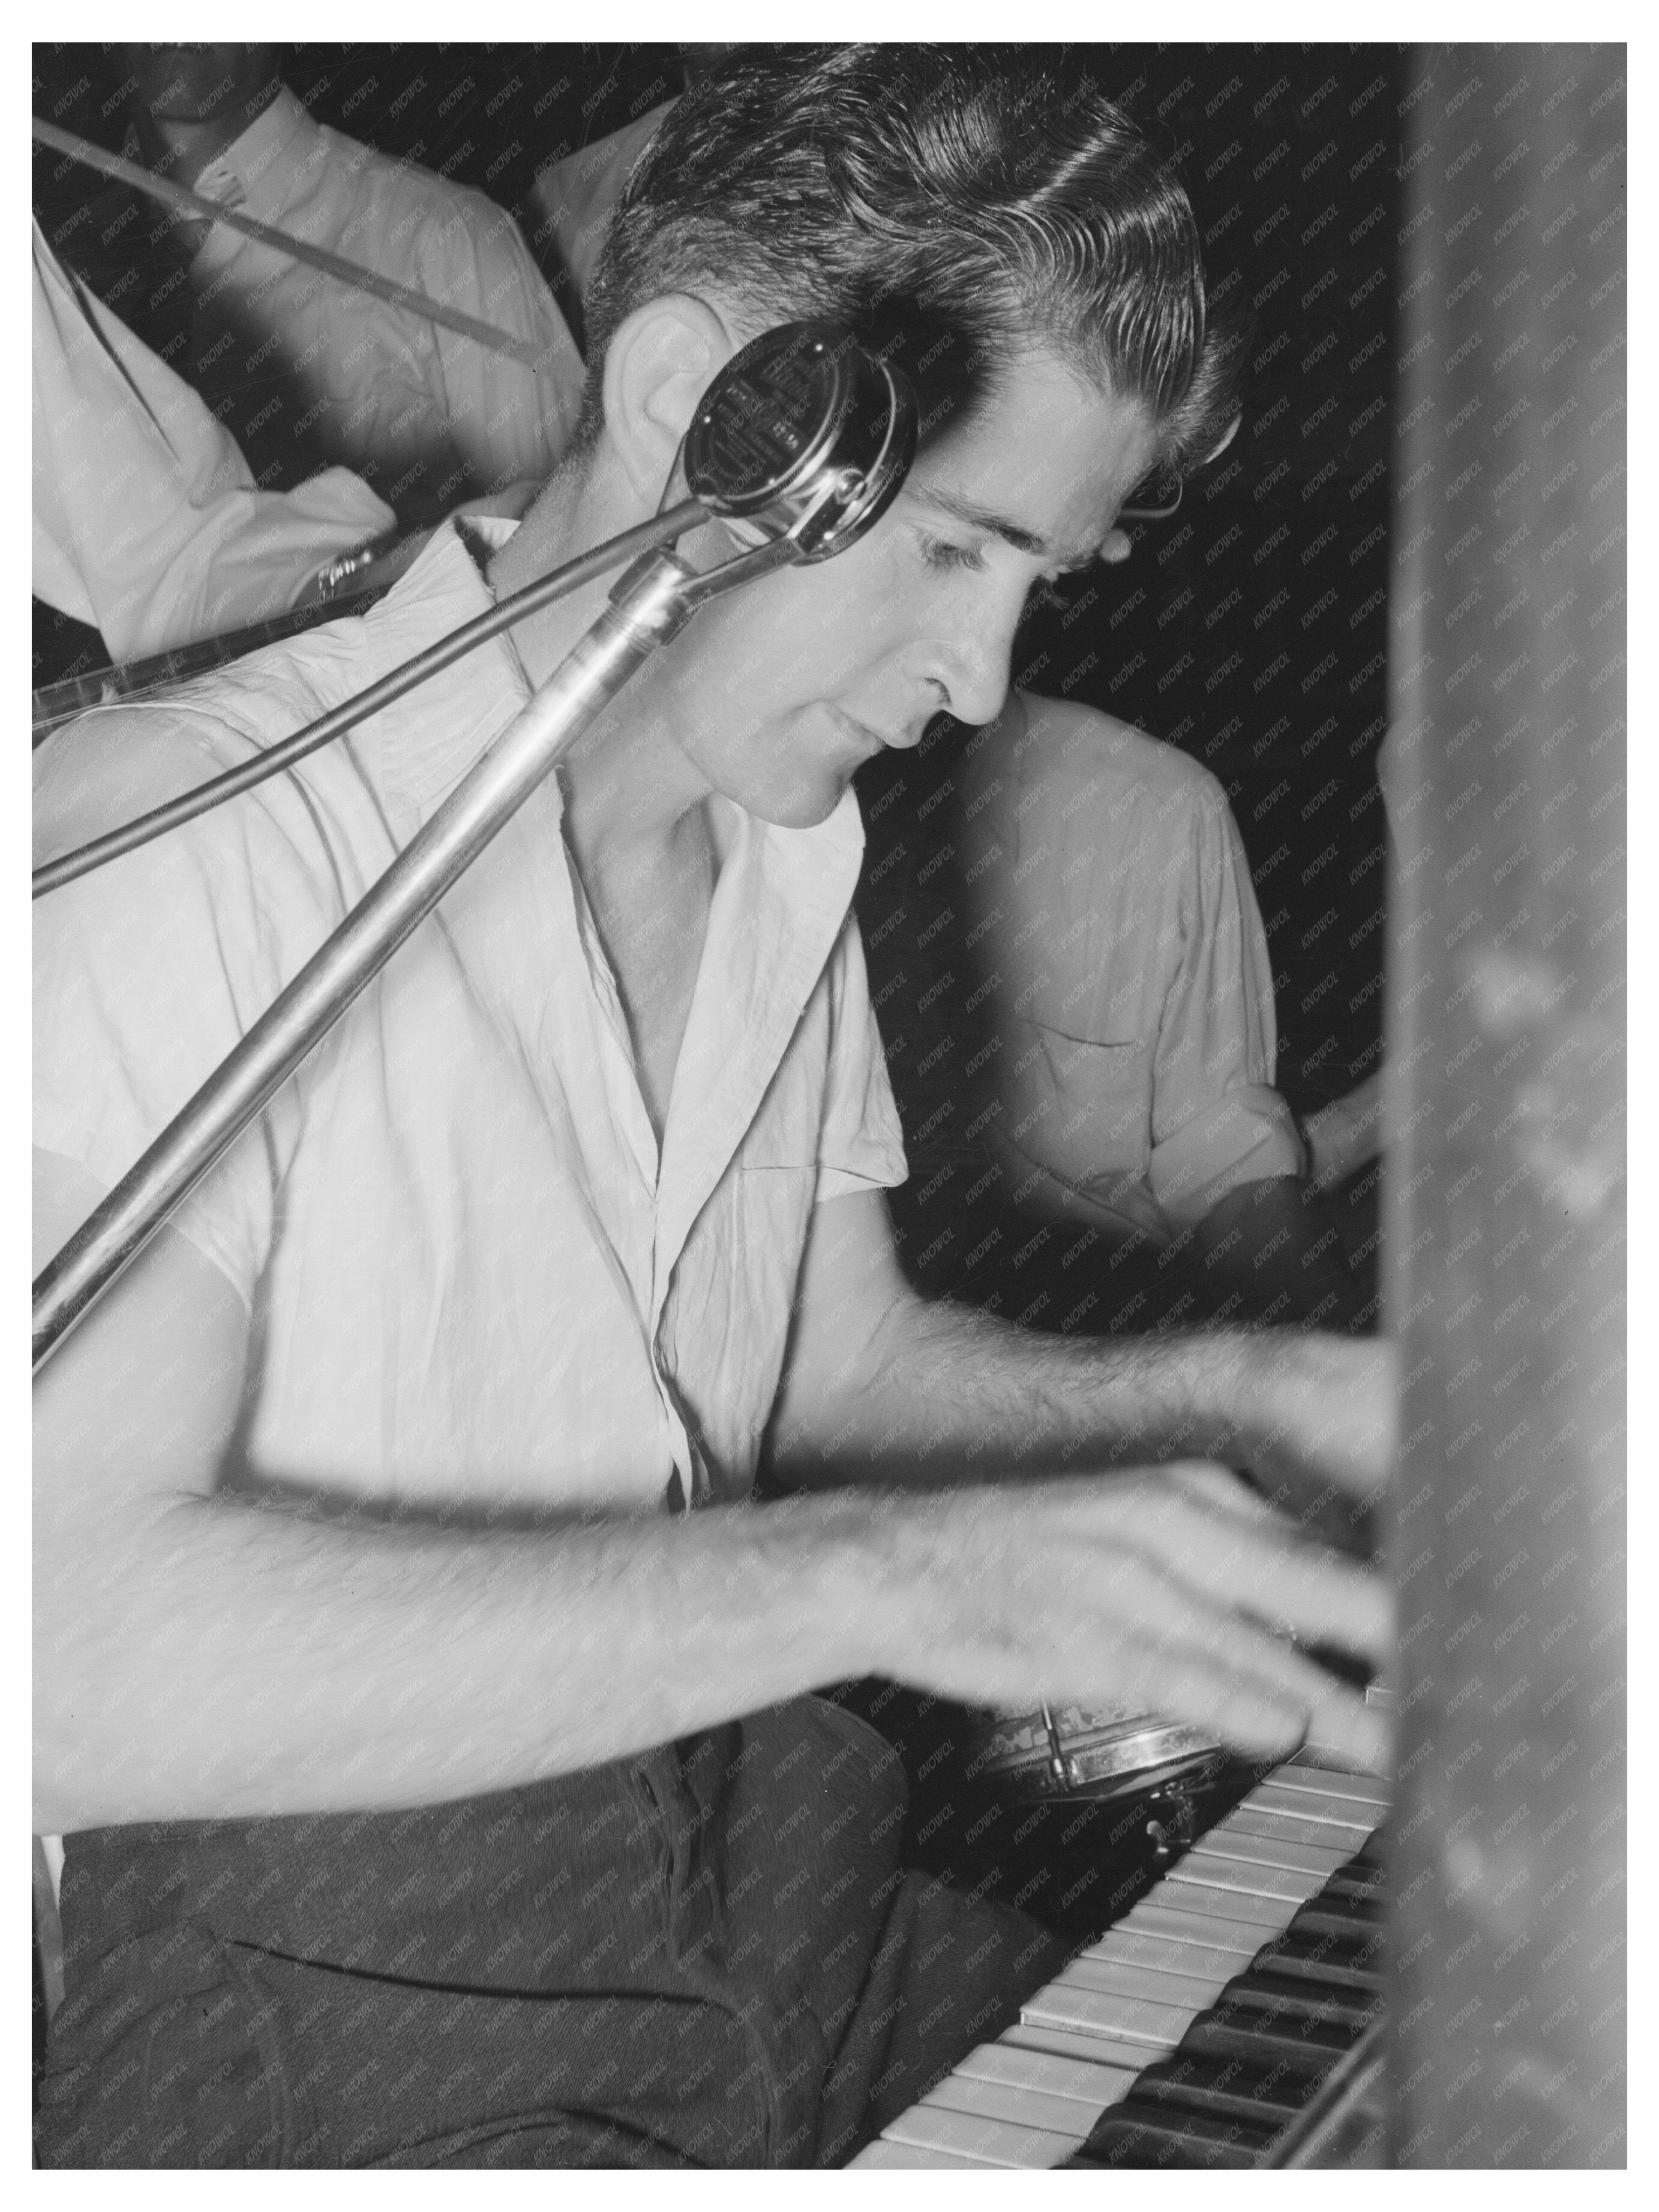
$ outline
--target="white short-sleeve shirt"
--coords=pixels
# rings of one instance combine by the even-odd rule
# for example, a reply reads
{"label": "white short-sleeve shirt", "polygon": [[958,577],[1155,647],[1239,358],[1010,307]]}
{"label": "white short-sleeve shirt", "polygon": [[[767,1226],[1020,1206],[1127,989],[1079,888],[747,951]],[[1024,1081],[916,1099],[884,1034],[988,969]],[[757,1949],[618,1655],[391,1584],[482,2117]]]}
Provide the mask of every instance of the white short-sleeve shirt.
{"label": "white short-sleeve shirt", "polygon": [[189,375],[216,403],[260,483],[289,484],[331,463],[363,474],[395,509],[445,510],[515,480],[545,478],[568,443],[580,410],[586,370],[558,308],[511,216],[482,194],[317,123],[287,88],[198,179],[196,190],[534,346],[537,368],[406,308],[392,305],[225,224],[213,227],[187,271],[197,304]]}
{"label": "white short-sleeve shirt", "polygon": [[[798,1273],[814,1202],[904,1178],[904,1155],[849,905],[864,842],[853,793],[817,829],[780,830],[720,802],[720,868],[659,1158],[614,981],[562,835],[556,779],[548,779],[173,1219],[250,1307],[257,1379],[247,1443],[254,1468],[382,1500],[650,1508],[678,1477],[688,1499],[746,1496],[781,1370]],[[35,910],[34,1141],[113,1184],[528,697],[517,653],[501,635],[291,771],[42,901]],[[36,756],[37,860],[231,765],[335,705],[491,604],[472,552],[447,526],[380,606],[252,656],[155,704],[97,712],[54,735]],[[498,544],[507,525],[474,526]]]}
{"label": "white short-sleeve shirt", "polygon": [[1013,1170],[1036,1164],[1157,1239],[1204,1215],[1240,1183],[1304,1172],[1303,1142],[1287,1103],[1273,1087],[1276,1044],[1272,966],[1245,854],[1224,794],[1212,775],[1176,750],[1093,710],[1017,694],[998,725],[969,740],[957,777],[963,872],[975,931],[996,982],[990,996],[997,1025],[995,1143]]}
{"label": "white short-sleeve shirt", "polygon": [[37,597],[98,629],[116,660],[146,655],[278,615],[295,605],[326,562],[395,528],[395,514],[348,470],[331,467],[289,494],[260,490],[232,438],[197,393],[59,263],[32,217],[32,586]]}

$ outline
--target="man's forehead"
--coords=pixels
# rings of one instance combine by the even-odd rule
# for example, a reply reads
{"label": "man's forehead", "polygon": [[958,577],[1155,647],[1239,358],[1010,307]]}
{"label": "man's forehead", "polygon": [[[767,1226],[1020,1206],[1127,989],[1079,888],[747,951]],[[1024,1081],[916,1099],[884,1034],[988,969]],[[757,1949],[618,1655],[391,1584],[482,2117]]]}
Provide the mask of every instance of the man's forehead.
{"label": "man's forehead", "polygon": [[1021,552],[1063,562],[1080,563],[1093,559],[1124,498],[1153,459],[1157,439],[1142,410],[1124,410],[1099,437],[1056,438],[1050,452],[1033,454],[1029,436],[996,438],[989,423],[981,437],[969,436],[919,456],[905,488],[910,497],[967,528],[1000,538]]}

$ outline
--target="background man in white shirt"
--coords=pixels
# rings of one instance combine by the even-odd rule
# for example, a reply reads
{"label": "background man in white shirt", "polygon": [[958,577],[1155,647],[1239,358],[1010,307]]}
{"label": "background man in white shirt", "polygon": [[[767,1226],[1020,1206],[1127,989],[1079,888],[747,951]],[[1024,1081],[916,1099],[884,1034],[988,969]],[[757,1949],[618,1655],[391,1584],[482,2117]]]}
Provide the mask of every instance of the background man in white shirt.
{"label": "background man in white shirt", "polygon": [[338,466],[324,471],[289,494],[258,489],[240,452],[196,392],[56,259],[35,221],[32,227],[32,584],[37,598],[98,629],[113,660],[132,659],[276,617],[313,597],[325,564],[396,529],[396,516],[359,478]]}
{"label": "background man in white shirt", "polygon": [[503,512],[520,512],[565,447],[580,401],[582,361],[512,216],[482,194],[315,123],[280,76],[278,48],[234,46],[128,48],[135,154],[157,173],[424,295],[535,348],[535,368],[406,307],[394,306],[227,225],[185,219],[175,228],[196,309],[191,342],[182,368],[227,422],[263,488],[287,489],[330,463],[354,468],[407,520],[433,520],[477,495],[510,495]]}
{"label": "background man in white shirt", "polygon": [[1275,1084],[1276,1029],[1273,966],[1241,837],[1217,779],[1176,749],[1085,706],[1016,694],[998,723],[963,746],[949,821],[965,936],[985,979],[983,1039],[969,1050],[989,1102],[975,1115],[999,1175],[998,1194],[1036,1221],[1094,1232],[1088,1251],[1073,1250],[1068,1279],[1099,1285],[1101,1318],[1151,1287],[1185,1312],[1340,1326],[1357,1306],[1334,1218],[1312,1200],[1310,1179],[1330,1180],[1364,1157],[1359,1099],[1326,1111],[1308,1140]]}

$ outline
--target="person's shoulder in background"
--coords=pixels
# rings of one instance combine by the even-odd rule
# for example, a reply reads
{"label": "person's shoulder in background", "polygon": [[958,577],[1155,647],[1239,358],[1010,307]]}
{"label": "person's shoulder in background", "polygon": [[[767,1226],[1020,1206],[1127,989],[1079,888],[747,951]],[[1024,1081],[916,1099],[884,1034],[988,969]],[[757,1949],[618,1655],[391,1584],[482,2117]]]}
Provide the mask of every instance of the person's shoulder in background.
{"label": "person's shoulder in background", "polygon": [[[470,255],[504,264],[528,252],[513,215],[478,188],[455,180],[416,161],[366,145],[326,125],[322,132],[338,166],[354,175],[362,198],[374,204],[374,237],[379,252],[389,252],[404,266],[419,266],[447,246],[464,244]],[[382,274],[398,273],[381,264]]]}
{"label": "person's shoulder in background", "polygon": [[1226,794],[1212,773],[1175,747],[1096,708],[1017,690],[995,723],[973,732],[963,747],[957,779],[963,821],[981,849],[988,837],[1027,855],[1045,841],[1070,848],[1115,834],[1127,838],[1194,815],[1206,817],[1227,811]]}
{"label": "person's shoulder in background", "polygon": [[584,298],[610,217],[634,163],[673,104],[671,100],[650,109],[628,125],[541,170],[522,201],[523,222],[532,248],[544,262],[550,258],[570,280],[579,301]]}

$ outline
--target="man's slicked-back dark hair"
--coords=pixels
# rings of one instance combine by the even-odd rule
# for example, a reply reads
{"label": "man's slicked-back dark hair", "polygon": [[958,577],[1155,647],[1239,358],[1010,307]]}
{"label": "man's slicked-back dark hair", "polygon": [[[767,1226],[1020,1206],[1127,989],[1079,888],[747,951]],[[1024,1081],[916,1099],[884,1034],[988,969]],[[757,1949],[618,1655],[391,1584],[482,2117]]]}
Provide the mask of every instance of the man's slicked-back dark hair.
{"label": "man's slicked-back dark hair", "polygon": [[734,305],[753,330],[815,317],[845,324],[904,365],[920,390],[923,435],[968,418],[1000,371],[1036,345],[1053,352],[1102,389],[1145,403],[1158,422],[1164,456],[1176,465],[1212,444],[1230,412],[1237,349],[1207,325],[1199,236],[1188,198],[1131,120],[1085,75],[1063,82],[1046,57],[1027,47],[858,46],[737,48],[704,73],[668,114],[634,167],[616,210],[586,302],[590,375],[577,446],[591,445],[602,424],[601,368],[611,337],[629,312],[664,292],[713,293]]}

